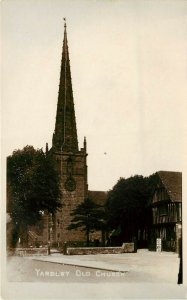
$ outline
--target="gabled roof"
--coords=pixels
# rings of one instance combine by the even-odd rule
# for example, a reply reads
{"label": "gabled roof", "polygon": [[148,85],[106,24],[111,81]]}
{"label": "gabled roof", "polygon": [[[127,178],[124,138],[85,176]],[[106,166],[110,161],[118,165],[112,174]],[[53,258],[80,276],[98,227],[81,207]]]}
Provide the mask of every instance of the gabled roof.
{"label": "gabled roof", "polygon": [[104,206],[106,202],[108,192],[102,191],[88,191],[88,197],[92,199],[95,203],[99,205]]}
{"label": "gabled roof", "polygon": [[166,189],[171,201],[176,201],[181,202],[182,200],[182,174],[183,173],[179,172],[161,171],[157,172],[157,173],[162,183]]}

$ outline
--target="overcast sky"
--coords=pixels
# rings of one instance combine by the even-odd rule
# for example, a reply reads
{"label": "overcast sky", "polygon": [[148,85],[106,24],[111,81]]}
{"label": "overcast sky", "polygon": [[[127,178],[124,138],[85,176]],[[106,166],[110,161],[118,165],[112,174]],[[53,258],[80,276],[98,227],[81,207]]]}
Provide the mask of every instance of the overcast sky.
{"label": "overcast sky", "polygon": [[120,177],[127,177],[137,174],[147,176],[159,170],[176,171],[183,171],[186,166],[186,149],[185,144],[187,128],[186,116],[187,102],[187,1],[100,1],[28,0],[11,1],[7,0],[2,3],[2,29],[3,39],[2,52],[3,58],[2,75],[3,151],[4,155],[10,155],[14,149],[22,148],[26,145],[32,145],[37,148],[44,148],[47,141],[51,147],[52,135],[54,130],[58,91],[63,35],[63,17],[67,17],[67,29],[75,107],[79,142],[79,147],[82,147],[84,135],[87,137],[88,151],[88,177],[89,189],[96,190],[110,190]]}

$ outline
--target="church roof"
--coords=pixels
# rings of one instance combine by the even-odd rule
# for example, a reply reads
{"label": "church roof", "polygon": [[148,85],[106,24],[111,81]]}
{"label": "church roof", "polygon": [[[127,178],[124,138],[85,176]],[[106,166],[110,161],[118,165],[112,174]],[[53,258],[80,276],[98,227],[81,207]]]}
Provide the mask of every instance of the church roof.
{"label": "church roof", "polygon": [[103,206],[105,205],[108,193],[109,192],[103,191],[88,191],[88,197],[92,199],[96,204]]}
{"label": "church roof", "polygon": [[162,183],[166,189],[171,200],[177,202],[177,201],[180,202],[182,201],[182,173],[180,172],[162,171],[158,171],[157,173]]}

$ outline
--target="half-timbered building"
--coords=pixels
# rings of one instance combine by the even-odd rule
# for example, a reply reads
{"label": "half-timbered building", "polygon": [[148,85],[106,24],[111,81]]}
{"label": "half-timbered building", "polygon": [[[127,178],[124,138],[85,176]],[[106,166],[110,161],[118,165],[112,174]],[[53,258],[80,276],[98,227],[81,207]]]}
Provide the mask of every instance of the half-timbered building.
{"label": "half-timbered building", "polygon": [[155,239],[160,237],[162,241],[162,249],[168,251],[178,251],[179,242],[182,237],[182,172],[176,172],[160,171],[156,173],[158,177],[158,182],[157,186],[153,195],[152,203],[153,223],[153,230]]}

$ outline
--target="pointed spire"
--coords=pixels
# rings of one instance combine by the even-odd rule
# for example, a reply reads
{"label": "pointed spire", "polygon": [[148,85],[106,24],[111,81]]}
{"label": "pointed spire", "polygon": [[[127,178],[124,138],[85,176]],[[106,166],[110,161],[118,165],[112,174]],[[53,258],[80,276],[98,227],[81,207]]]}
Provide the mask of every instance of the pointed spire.
{"label": "pointed spire", "polygon": [[84,137],[84,149],[86,152],[87,148],[87,144],[86,137]]}
{"label": "pointed spire", "polygon": [[47,155],[49,150],[48,149],[48,143],[46,143],[46,155]]}
{"label": "pointed spire", "polygon": [[75,114],[74,107],[74,103],[72,87],[71,76],[68,45],[66,27],[66,19],[64,18],[65,23],[64,24],[64,36],[62,54],[61,66],[60,79],[57,109],[56,118],[55,131],[53,135],[53,148],[58,151],[73,152],[78,152],[78,144],[76,124]]}

